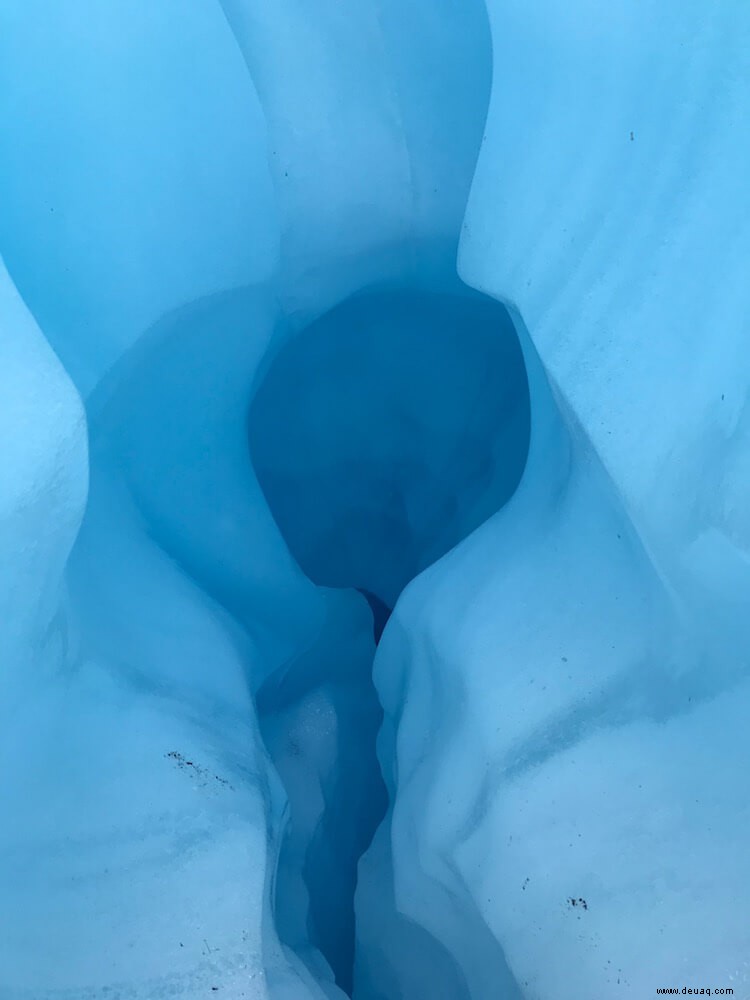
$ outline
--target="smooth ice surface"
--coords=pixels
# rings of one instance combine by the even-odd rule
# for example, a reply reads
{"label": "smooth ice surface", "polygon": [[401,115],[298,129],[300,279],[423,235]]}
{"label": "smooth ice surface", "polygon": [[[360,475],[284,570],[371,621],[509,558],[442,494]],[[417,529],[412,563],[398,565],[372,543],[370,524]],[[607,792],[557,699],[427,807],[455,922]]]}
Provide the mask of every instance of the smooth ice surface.
{"label": "smooth ice surface", "polygon": [[87,393],[103,372],[152,324],[170,310],[203,296],[271,276],[277,237],[262,110],[232,34],[218,4],[118,0],[102,5],[51,0],[10,1],[0,13],[0,119],[0,214],[3,220],[3,254],[19,289],[79,386]]}
{"label": "smooth ice surface", "polygon": [[750,168],[750,7],[737,2],[617,0],[432,0],[129,2],[5,1],[0,12],[0,885],[1,1000],[202,1000],[342,1000],[630,1000],[669,986],[750,991],[750,864],[748,857],[750,490],[749,352]]}
{"label": "smooth ice surface", "polygon": [[37,685],[39,671],[48,676],[60,666],[66,642],[63,616],[59,612],[62,573],[81,519],[86,498],[87,478],[85,425],[81,401],[17,292],[0,257],[0,370],[2,374],[2,407],[3,475],[0,485],[0,616],[3,658],[3,706],[11,711],[25,684]]}

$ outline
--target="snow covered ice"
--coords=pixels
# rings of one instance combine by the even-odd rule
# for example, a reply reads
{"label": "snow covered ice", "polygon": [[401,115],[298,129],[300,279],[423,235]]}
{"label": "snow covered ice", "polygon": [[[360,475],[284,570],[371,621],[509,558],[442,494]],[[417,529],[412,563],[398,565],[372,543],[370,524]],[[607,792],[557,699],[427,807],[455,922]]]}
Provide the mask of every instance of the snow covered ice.
{"label": "snow covered ice", "polygon": [[610,0],[352,0],[195,0],[0,0],[0,1000],[640,1000],[668,987],[750,998],[750,131],[750,6],[738,0]]}

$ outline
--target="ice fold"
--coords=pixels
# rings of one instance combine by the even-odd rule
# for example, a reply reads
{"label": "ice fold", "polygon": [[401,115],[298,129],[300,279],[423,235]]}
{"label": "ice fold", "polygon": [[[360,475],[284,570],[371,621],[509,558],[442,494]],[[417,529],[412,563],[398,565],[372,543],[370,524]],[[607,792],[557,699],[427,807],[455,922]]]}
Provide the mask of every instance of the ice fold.
{"label": "ice fold", "polygon": [[[493,0],[356,4],[112,2],[106,8],[29,0],[0,12],[0,465],[0,802],[0,996],[13,1000],[181,997],[342,998],[342,984],[359,1000],[569,1000],[645,996],[672,984],[750,991],[746,658],[750,588],[748,287],[750,142],[743,118],[749,99],[750,12],[740,4]],[[313,580],[260,482],[247,444],[251,401],[288,348],[361,293],[468,294],[466,286],[507,306],[522,352],[530,409],[528,454],[497,514],[491,505],[395,576]],[[357,586],[394,609],[374,656],[371,614]],[[431,428],[463,409],[429,407]],[[296,489],[305,479],[306,439],[295,458]],[[417,490],[409,532],[427,504]]]}

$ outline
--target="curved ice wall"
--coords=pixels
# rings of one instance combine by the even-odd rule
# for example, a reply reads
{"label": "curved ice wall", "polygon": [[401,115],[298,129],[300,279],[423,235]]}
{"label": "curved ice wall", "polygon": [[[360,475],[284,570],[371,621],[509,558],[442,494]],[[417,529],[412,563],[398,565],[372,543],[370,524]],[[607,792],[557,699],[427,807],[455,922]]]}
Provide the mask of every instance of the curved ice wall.
{"label": "curved ice wall", "polygon": [[0,747],[0,996],[13,1000],[185,997],[356,997],[362,1000],[635,997],[673,986],[750,989],[746,680],[748,561],[748,140],[742,123],[750,91],[750,11],[742,4],[489,0],[365,4],[115,0],[105,4],[5,0],[0,6],[0,448]]}

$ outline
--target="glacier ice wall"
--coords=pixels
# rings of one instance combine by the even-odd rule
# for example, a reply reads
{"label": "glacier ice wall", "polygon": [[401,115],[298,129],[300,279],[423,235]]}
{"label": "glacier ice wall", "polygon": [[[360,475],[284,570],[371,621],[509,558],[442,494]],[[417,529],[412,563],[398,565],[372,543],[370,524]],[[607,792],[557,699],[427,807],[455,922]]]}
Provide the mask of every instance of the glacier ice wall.
{"label": "glacier ice wall", "polygon": [[[383,943],[361,974],[387,983],[410,976],[403,919],[431,931],[454,961],[455,984],[446,995],[494,996],[495,968],[507,964],[519,995],[554,998],[640,996],[667,984],[748,990],[750,945],[746,925],[750,883],[745,842],[748,803],[741,776],[748,762],[745,597],[748,562],[745,534],[748,263],[748,141],[739,124],[748,95],[748,15],[739,5],[707,11],[703,5],[543,3],[498,2],[491,9],[495,74],[486,130],[463,231],[459,264],[463,280],[509,303],[524,318],[533,414],[539,417],[523,485],[508,507],[412,584],[397,608],[376,660],[375,677],[390,724],[380,738],[395,798],[388,839],[371,852],[372,881],[392,878],[374,930]],[[567,443],[568,465],[548,468],[554,420]],[[557,411],[544,430],[543,380],[535,354],[552,389]],[[384,955],[397,964],[384,976]]]}
{"label": "glacier ice wall", "polygon": [[746,677],[748,561],[747,284],[750,144],[742,124],[750,89],[750,15],[744,5],[515,0],[294,4],[235,0],[94,5],[12,0],[0,9],[0,450],[0,744],[5,765],[0,776],[0,995],[5,1000],[240,997],[408,1000],[630,998],[678,984],[750,991]]}
{"label": "glacier ice wall", "polygon": [[3,586],[0,593],[4,667],[3,672],[4,704],[15,709],[27,683],[42,684],[41,678],[53,675],[63,658],[66,644],[64,617],[59,610],[61,576],[82,517],[87,488],[87,452],[84,414],[78,395],[17,292],[4,265],[0,259],[0,367],[3,373],[3,456],[4,472],[0,494],[0,552]]}

